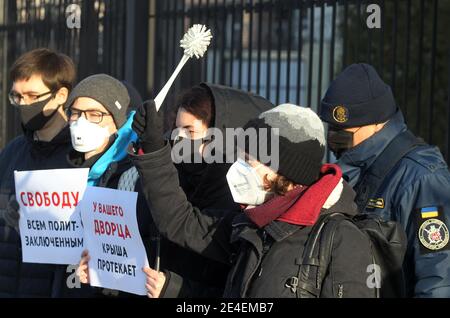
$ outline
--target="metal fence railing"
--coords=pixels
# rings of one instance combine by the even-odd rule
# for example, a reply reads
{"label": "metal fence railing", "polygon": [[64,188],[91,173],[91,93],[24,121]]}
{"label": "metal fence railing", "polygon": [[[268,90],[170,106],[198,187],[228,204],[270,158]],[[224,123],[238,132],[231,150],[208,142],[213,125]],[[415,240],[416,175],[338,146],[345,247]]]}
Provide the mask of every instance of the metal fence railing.
{"label": "metal fence railing", "polygon": [[[393,89],[398,105],[403,111],[411,129],[432,144],[437,144],[450,163],[450,118],[449,85],[450,44],[448,40],[450,1],[434,0],[368,0],[314,0],[156,0],[156,10],[150,18],[156,27],[155,37],[154,94],[161,87],[175,67],[182,53],[178,41],[189,26],[195,23],[207,24],[215,37],[205,59],[190,62],[187,70],[183,71],[172,92],[177,92],[201,81],[210,81],[256,92],[268,98],[276,104],[288,101],[316,109],[330,81],[346,66],[355,62],[366,62],[374,65],[382,77]],[[370,14],[365,10],[369,4],[377,4],[381,10],[381,29],[369,29],[366,22]],[[168,101],[173,101],[173,95]]]}
{"label": "metal fence railing", "polygon": [[[291,102],[316,109],[330,81],[346,66],[355,62],[368,62],[375,66],[384,80],[392,87],[398,104],[404,113],[410,128],[429,142],[439,146],[450,163],[450,44],[448,40],[450,1],[442,0],[173,0],[2,0],[0,11],[0,148],[20,131],[18,118],[8,105],[6,95],[10,88],[8,69],[17,56],[27,50],[42,46],[57,49],[70,55],[78,65],[79,78],[98,72],[106,72],[118,78],[132,77],[137,84],[147,88],[147,79],[151,90],[148,95],[155,96],[173,71],[183,53],[179,46],[179,40],[190,25],[200,23],[208,25],[214,36],[205,58],[188,63],[168,96],[167,103],[172,104],[176,93],[202,81],[224,84],[258,93],[276,103]],[[80,4],[82,9],[81,29],[68,29],[65,24],[65,10],[69,4]],[[369,29],[366,22],[369,15],[366,9],[369,4],[377,4],[381,10],[381,28]],[[142,9],[142,3],[146,3],[149,7]],[[140,25],[144,19],[149,25]]]}

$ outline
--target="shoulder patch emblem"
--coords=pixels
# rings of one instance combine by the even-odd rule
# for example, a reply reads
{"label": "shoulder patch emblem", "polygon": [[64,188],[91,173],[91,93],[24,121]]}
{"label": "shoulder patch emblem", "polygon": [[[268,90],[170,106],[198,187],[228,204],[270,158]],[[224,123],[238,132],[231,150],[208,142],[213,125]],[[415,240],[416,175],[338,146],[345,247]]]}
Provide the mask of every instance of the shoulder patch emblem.
{"label": "shoulder patch emblem", "polygon": [[428,219],[420,226],[419,231],[419,239],[422,245],[426,248],[432,251],[440,250],[447,246],[449,239],[449,232],[447,226],[441,221],[437,219]]}

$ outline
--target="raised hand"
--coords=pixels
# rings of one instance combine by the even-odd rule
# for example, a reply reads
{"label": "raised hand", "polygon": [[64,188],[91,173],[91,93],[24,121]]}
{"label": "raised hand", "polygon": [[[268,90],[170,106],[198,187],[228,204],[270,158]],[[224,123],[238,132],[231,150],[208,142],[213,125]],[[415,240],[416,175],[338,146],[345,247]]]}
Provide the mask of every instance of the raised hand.
{"label": "raised hand", "polygon": [[133,120],[132,127],[138,136],[140,141],[140,144],[145,153],[149,153],[154,152],[164,147],[163,130],[163,119],[161,114],[156,111],[155,103],[152,99],[143,103],[137,110]]}

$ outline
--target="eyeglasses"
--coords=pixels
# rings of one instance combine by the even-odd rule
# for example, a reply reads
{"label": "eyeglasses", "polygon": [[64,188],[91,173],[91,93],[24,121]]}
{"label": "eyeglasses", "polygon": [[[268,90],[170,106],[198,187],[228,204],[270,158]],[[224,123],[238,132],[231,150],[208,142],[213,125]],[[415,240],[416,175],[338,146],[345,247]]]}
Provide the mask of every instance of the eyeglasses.
{"label": "eyeglasses", "polygon": [[102,122],[104,116],[111,116],[111,114],[103,112],[96,110],[82,110],[71,108],[67,108],[66,111],[67,116],[69,119],[69,121],[76,121],[81,117],[82,113],[88,121],[92,123],[97,124]]}
{"label": "eyeglasses", "polygon": [[21,104],[22,98],[27,106],[39,100],[42,97],[49,94],[54,94],[54,92],[53,91],[49,91],[38,95],[32,95],[28,94],[22,95],[14,91],[11,91],[8,95],[10,103],[14,106],[20,106]]}

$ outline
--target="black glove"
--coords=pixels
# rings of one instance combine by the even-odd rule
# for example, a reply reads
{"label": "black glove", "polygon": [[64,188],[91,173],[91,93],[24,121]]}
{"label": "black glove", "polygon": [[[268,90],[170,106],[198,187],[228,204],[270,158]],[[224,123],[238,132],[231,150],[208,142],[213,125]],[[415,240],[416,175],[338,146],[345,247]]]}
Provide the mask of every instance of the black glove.
{"label": "black glove", "polygon": [[134,116],[132,127],[138,136],[140,141],[140,144],[145,153],[149,153],[154,152],[163,148],[165,144],[163,136],[163,118],[161,113],[157,112],[156,109],[155,102],[152,100],[148,100],[143,103],[137,110]]}
{"label": "black glove", "polygon": [[13,196],[11,196],[6,208],[0,210],[0,217],[4,219],[5,223],[9,226],[16,229],[19,233],[19,217],[20,219],[19,210],[19,205],[15,198],[14,194]]}

